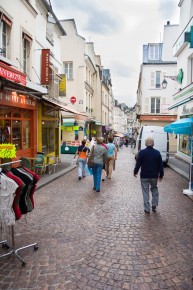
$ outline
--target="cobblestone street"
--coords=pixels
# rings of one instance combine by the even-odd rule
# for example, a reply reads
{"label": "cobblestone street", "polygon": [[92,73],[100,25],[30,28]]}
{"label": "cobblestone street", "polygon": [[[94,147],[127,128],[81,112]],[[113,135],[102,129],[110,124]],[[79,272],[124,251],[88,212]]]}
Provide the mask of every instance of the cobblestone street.
{"label": "cobblestone street", "polygon": [[[17,248],[31,243],[38,242],[39,249],[35,252],[32,247],[19,252],[27,263],[23,268],[20,261],[12,255],[0,259],[0,289],[10,289],[15,290],[34,289],[38,290],[79,289],[85,290],[96,289],[112,290],[117,289],[147,290],[174,289],[193,289],[193,201],[188,197],[182,194],[182,189],[187,188],[189,182],[169,168],[165,168],[165,177],[159,185],[160,200],[158,209],[156,213],[152,212],[148,215],[143,212],[143,202],[140,183],[140,179],[133,176],[133,170],[135,161],[131,148],[124,148],[118,151],[118,158],[112,179],[102,183],[100,193],[93,192],[92,176],[79,181],[76,169],[61,177],[37,191],[34,196],[35,200],[35,209],[27,215],[27,221],[24,217],[15,224],[15,242]],[[2,249],[1,254],[7,250]]]}

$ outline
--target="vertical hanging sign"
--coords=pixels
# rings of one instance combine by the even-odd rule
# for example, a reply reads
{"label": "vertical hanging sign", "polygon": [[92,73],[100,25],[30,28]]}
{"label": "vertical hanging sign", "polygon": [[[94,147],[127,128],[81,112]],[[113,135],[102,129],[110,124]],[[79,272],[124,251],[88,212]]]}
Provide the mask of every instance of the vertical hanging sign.
{"label": "vertical hanging sign", "polygon": [[59,85],[59,96],[66,96],[66,75],[64,74],[60,74],[61,79]]}
{"label": "vertical hanging sign", "polygon": [[42,53],[41,66],[41,84],[44,85],[48,85],[49,83],[49,73],[50,57],[50,49],[42,49]]}

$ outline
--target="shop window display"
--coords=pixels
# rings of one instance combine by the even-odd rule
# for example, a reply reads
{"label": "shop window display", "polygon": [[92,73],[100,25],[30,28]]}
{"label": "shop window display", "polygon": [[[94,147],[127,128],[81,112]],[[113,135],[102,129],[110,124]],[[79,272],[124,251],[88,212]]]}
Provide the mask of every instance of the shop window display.
{"label": "shop window display", "polygon": [[46,120],[42,122],[42,150],[44,154],[49,154],[49,153],[54,151],[54,147],[55,137],[54,133],[55,131],[55,121],[46,121]]}
{"label": "shop window display", "polygon": [[180,135],[179,138],[179,151],[180,151],[188,155],[191,155],[191,144],[192,140],[191,136],[185,135]]}

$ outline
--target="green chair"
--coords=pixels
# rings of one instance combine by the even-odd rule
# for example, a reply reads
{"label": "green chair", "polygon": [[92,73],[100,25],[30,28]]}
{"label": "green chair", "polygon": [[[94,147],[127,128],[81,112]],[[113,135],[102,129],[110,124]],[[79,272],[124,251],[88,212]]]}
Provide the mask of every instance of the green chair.
{"label": "green chair", "polygon": [[45,167],[44,159],[44,155],[42,154],[37,154],[37,155],[34,160],[34,164],[32,169],[38,174],[40,175],[44,175],[45,173],[46,165]]}
{"label": "green chair", "polygon": [[31,163],[29,159],[25,157],[22,157],[20,158],[21,162],[21,166],[23,167],[27,167],[25,168],[31,169]]}

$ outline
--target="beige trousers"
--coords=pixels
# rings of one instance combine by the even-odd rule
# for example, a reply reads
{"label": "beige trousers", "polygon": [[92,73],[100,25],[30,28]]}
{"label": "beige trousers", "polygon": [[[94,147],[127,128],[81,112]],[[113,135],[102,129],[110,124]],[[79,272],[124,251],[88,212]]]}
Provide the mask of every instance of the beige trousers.
{"label": "beige trousers", "polygon": [[111,178],[113,169],[114,161],[114,156],[110,156],[112,157],[107,157],[106,162],[106,169],[107,177],[110,178]]}

